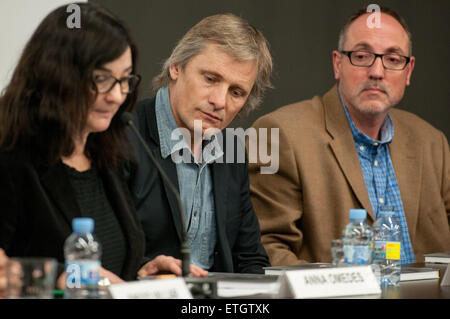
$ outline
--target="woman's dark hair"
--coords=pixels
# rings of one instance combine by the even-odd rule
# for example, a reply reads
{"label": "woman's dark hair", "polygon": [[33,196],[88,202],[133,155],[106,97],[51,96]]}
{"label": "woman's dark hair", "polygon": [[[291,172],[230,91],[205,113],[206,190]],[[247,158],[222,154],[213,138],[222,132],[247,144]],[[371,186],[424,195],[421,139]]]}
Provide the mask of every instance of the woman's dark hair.
{"label": "woman's dark hair", "polygon": [[[0,99],[0,144],[3,149],[24,152],[34,160],[49,165],[55,164],[64,156],[70,155],[74,150],[74,137],[84,129],[89,111],[96,98],[93,71],[101,66],[118,58],[130,47],[132,55],[133,73],[135,73],[137,54],[136,47],[123,23],[105,9],[90,3],[77,3],[80,9],[80,28],[70,28],[66,22],[71,14],[66,11],[67,6],[61,6],[50,13],[40,24],[25,47],[9,84],[5,89]],[[137,98],[137,90],[128,95],[106,131],[89,134],[85,151],[95,166],[116,166],[123,160],[128,158],[126,133],[124,125],[119,116],[125,111],[132,111]]]}

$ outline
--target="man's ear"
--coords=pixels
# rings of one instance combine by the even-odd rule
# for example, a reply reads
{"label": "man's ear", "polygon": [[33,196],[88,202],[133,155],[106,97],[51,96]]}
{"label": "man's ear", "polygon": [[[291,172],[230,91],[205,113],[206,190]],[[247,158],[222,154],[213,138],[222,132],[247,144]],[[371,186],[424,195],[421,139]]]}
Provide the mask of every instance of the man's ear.
{"label": "man's ear", "polygon": [[169,68],[169,70],[170,76],[173,81],[176,81],[179,75],[180,71],[180,69],[178,65],[176,64],[171,64]]}
{"label": "man's ear", "polygon": [[410,61],[407,67],[407,72],[406,85],[408,86],[410,85],[410,81],[414,67],[415,67],[415,57],[413,56],[411,56]]}
{"label": "man's ear", "polygon": [[332,55],[333,64],[334,76],[336,80],[339,80],[340,76],[340,69],[342,61],[341,62],[342,55],[339,51],[335,50],[333,50]]}

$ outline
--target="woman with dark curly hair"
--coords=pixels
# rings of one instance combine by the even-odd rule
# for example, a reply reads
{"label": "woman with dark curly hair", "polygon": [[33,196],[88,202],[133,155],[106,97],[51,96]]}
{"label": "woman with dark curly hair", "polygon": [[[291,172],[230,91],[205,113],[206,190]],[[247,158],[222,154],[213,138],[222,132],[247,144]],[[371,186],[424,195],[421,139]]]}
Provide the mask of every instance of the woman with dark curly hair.
{"label": "woman with dark curly hair", "polygon": [[129,33],[118,19],[102,8],[86,3],[80,3],[81,28],[68,28],[66,6],[59,7],[48,15],[41,23],[25,47],[11,80],[0,98],[0,247],[10,256],[55,257],[59,263],[59,273],[63,273],[64,261],[63,244],[72,231],[71,224],[74,217],[92,217],[95,222],[95,233],[103,248],[100,275],[109,279],[112,283],[135,279],[138,271],[144,262],[144,237],[122,174],[122,165],[128,158],[127,142],[124,125],[120,119],[122,113],[133,109],[137,96],[137,88],[140,78],[136,73],[136,48]]}

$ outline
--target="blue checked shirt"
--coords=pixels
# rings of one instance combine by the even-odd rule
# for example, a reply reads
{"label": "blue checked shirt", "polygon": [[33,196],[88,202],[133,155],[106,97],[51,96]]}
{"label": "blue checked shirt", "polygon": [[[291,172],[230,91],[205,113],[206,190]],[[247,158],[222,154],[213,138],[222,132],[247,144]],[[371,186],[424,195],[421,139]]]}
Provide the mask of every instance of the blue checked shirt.
{"label": "blue checked shirt", "polygon": [[203,149],[203,158],[200,163],[196,162],[188,144],[182,136],[175,134],[180,137],[174,140],[171,133],[178,128],[171,109],[168,88],[164,87],[157,92],[155,106],[162,157],[165,158],[181,151],[188,155],[182,157],[188,160],[176,164],[180,195],[185,213],[188,240],[191,250],[191,263],[208,270],[213,266],[214,260],[214,251],[216,243],[216,225],[214,204],[213,185],[209,164],[223,156],[223,151],[216,138],[211,138],[211,143],[215,150],[213,155]]}
{"label": "blue checked shirt", "polygon": [[392,206],[398,216],[402,230],[401,257],[401,264],[415,263],[415,257],[410,238],[399,187],[391,159],[388,146],[391,142],[394,135],[394,127],[389,114],[386,118],[381,128],[380,134],[381,140],[374,140],[366,135],[358,129],[350,117],[340,94],[341,101],[351,128],[362,171],[372,208],[377,219],[380,209],[384,206]]}

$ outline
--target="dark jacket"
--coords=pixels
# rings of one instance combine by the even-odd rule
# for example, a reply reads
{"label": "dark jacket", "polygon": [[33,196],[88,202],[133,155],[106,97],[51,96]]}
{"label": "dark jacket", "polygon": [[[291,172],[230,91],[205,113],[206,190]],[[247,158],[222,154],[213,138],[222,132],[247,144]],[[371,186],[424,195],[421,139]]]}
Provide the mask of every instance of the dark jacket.
{"label": "dark jacket", "polygon": [[[55,257],[59,263],[59,272],[63,270],[64,259],[63,244],[72,231],[71,223],[72,219],[81,215],[68,175],[61,162],[51,167],[37,165],[17,154],[0,151],[0,200],[2,204],[0,208],[0,247],[5,249],[8,256]],[[134,208],[126,184],[121,176],[115,170],[105,169],[99,171],[103,182],[106,194],[121,226],[127,242],[127,254],[120,277],[125,280],[132,280],[136,279],[138,268],[143,264],[144,248],[144,235],[135,214]]]}
{"label": "dark jacket", "polygon": [[[260,240],[260,233],[259,224],[253,209],[249,194],[249,182],[247,170],[247,163],[222,163],[209,163],[211,170],[215,208],[217,240],[214,255],[214,265],[210,271],[223,272],[263,273],[262,267],[269,266],[268,258]],[[143,227],[146,238],[146,256],[152,258],[162,254],[181,259],[180,248],[182,226],[176,198],[164,182],[137,139],[134,135],[130,133],[130,138],[136,150],[136,163],[130,167],[129,184],[138,215]],[[152,152],[177,189],[179,189],[176,167],[170,156],[165,159],[161,156],[155,109],[155,98],[142,101],[138,104],[135,116],[135,122]],[[226,153],[226,145],[222,148]]]}

